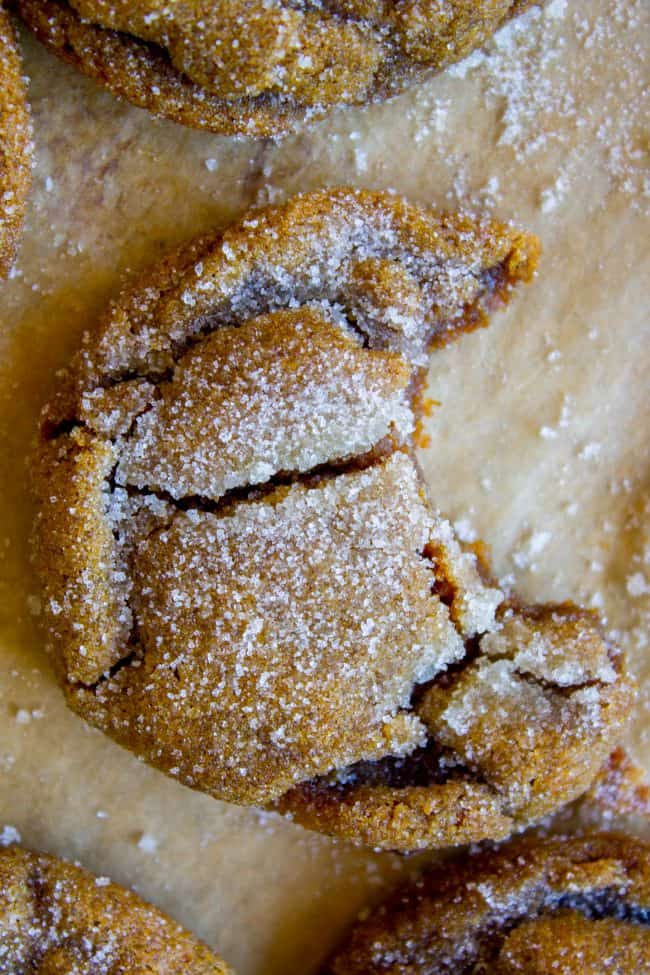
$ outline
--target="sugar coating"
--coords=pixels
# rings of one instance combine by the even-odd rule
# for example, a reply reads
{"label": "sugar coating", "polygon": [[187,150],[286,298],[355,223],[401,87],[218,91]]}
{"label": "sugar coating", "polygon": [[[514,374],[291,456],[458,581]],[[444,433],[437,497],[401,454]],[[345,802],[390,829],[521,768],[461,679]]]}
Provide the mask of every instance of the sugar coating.
{"label": "sugar coating", "polygon": [[455,0],[423,6],[416,3],[384,4],[374,0],[341,0],[325,5],[297,2],[193,0],[182,4],[163,3],[158,0],[80,0],[18,1],[19,12],[40,38],[65,58],[99,79],[113,91],[154,112],[203,129],[260,136],[280,133],[294,126],[300,118],[321,116],[329,107],[380,100],[466,56],[470,51],[484,43],[501,24],[530,5],[529,0]]}
{"label": "sugar coating", "polygon": [[485,636],[481,642],[481,650],[489,657],[510,657],[515,647],[512,662],[519,673],[532,675],[557,685],[566,687],[583,684],[591,680],[612,684],[616,677],[616,672],[609,658],[606,645],[595,630],[589,617],[578,614],[570,615],[559,612],[553,617],[531,619],[513,614],[505,619],[499,631]]}
{"label": "sugar coating", "polygon": [[111,523],[107,517],[110,501],[108,478],[116,460],[115,447],[109,441],[92,438],[84,429],[76,429],[69,437],[48,442],[40,458],[44,477],[41,505],[36,517],[37,558],[43,564],[56,563],[60,553],[65,552],[64,572],[52,574],[44,591],[44,612],[51,621],[61,649],[60,665],[69,680],[91,683],[120,660],[132,625],[132,618],[127,599],[128,582],[119,558]]}
{"label": "sugar coating", "polygon": [[464,330],[486,324],[489,312],[507,299],[515,286],[532,278],[540,250],[536,239],[497,222],[473,220],[415,207],[398,196],[344,188],[299,195],[283,206],[252,212],[216,241],[202,237],[162,262],[110,306],[96,331],[89,334],[72,364],[70,379],[50,406],[49,418],[54,424],[67,420],[87,419],[80,398],[128,379],[157,380],[175,367],[178,357],[204,333],[244,324],[263,314],[323,303],[342,322],[352,324],[370,348],[401,354],[410,365],[426,366],[429,347],[455,338]]}
{"label": "sugar coating", "polygon": [[593,617],[572,607],[549,607],[532,612],[508,612],[499,631],[485,634],[479,642],[480,656],[446,686],[431,687],[425,694],[417,711],[440,743],[452,748],[470,766],[480,768],[483,777],[504,797],[505,807],[517,817],[534,819],[556,805],[558,794],[567,790],[580,794],[608,755],[612,719],[624,722],[623,701],[615,684],[617,676]]}
{"label": "sugar coating", "polygon": [[221,328],[193,347],[177,363],[171,380],[157,387],[158,398],[137,418],[134,431],[122,449],[116,475],[118,482],[169,492],[174,498],[198,494],[215,500],[234,487],[265,482],[282,471],[308,471],[325,463],[365,453],[391,433],[402,442],[413,430],[413,415],[405,392],[411,372],[401,356],[363,349],[355,333],[349,334],[324,311],[308,307],[274,312],[236,328]]}
{"label": "sugar coating", "polygon": [[450,610],[453,619],[465,639],[493,630],[496,610],[503,601],[503,594],[498,588],[487,585],[481,577],[475,553],[463,550],[450,522],[438,514],[429,540],[428,553],[452,590]]}
{"label": "sugar coating", "polygon": [[499,850],[465,856],[428,871],[420,879],[399,891],[356,926],[325,967],[323,975],[378,975],[389,971],[395,975],[443,975],[450,972],[494,972],[503,975],[544,975],[549,972],[565,975],[635,975],[650,967],[650,846],[634,839],[606,834],[596,834],[583,838],[563,837],[545,841],[533,839],[507,844]]}
{"label": "sugar coating", "polygon": [[[86,704],[101,724],[114,723],[114,731],[200,787],[224,798],[260,803],[278,797],[295,783],[362,759],[404,754],[425,741],[424,725],[408,709],[414,685],[428,680],[464,654],[464,646],[442,603],[431,592],[434,574],[422,554],[432,525],[411,459],[398,453],[368,470],[327,479],[311,488],[298,484],[222,515],[201,511],[176,512],[170,522],[136,543],[132,566],[134,586],[131,602],[145,658],[99,686]],[[191,761],[181,753],[178,720],[183,715],[182,734],[193,742]],[[202,770],[194,769],[194,754],[201,755]]]}
{"label": "sugar coating", "polygon": [[133,894],[103,878],[95,877],[78,867],[54,857],[33,853],[14,845],[0,850],[0,970],[15,975],[123,975],[127,972],[131,975],[229,975],[230,970],[209,949],[156,909]]}
{"label": "sugar coating", "polygon": [[31,126],[22,76],[22,68],[11,21],[4,8],[0,6],[0,279],[8,273],[15,257],[24,214],[26,198],[31,178],[32,147]]}
{"label": "sugar coating", "polygon": [[[586,790],[608,758],[613,742],[623,734],[631,696],[593,616],[570,605],[542,606],[529,610],[499,608],[496,624],[474,644],[474,657],[466,659],[462,667],[432,683],[419,695],[414,710],[427,727],[429,735],[424,757],[429,756],[424,785],[414,766],[414,784],[402,788],[401,806],[396,810],[399,791],[392,787],[390,767],[373,776],[372,796],[368,796],[368,772],[361,767],[348,769],[337,794],[324,780],[295,788],[280,800],[280,806],[306,825],[354,838],[355,834],[372,835],[376,846],[390,846],[395,822],[386,823],[386,815],[399,816],[402,849],[419,849],[443,843],[418,820],[423,803],[430,803],[440,823],[447,842],[473,842],[486,828],[495,839],[511,834],[513,830],[545,815]],[[562,661],[556,671],[561,678],[579,675],[582,680],[570,685],[553,680],[551,647]],[[471,814],[465,807],[470,782],[480,784],[482,795],[475,794]],[[471,815],[479,804],[485,820],[479,823]],[[531,645],[543,651],[531,662]],[[437,806],[445,796],[444,816]]]}
{"label": "sugar coating", "polygon": [[609,918],[596,921],[583,917],[578,911],[569,911],[559,917],[543,918],[533,922],[525,922],[507,936],[500,953],[500,964],[505,975],[528,972],[532,975],[542,975],[547,958],[553,958],[553,975],[574,975],[576,958],[580,958],[580,970],[587,975],[624,972],[632,975],[650,964],[650,933],[643,927]]}

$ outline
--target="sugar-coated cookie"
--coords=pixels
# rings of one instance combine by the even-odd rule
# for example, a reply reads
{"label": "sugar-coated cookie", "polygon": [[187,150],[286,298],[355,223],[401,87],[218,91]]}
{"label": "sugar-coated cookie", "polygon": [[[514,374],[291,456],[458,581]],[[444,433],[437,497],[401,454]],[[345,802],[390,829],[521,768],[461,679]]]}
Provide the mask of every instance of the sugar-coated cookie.
{"label": "sugar-coated cookie", "polygon": [[77,866],[52,856],[31,852],[16,845],[0,849],[0,970],[7,975],[176,975],[232,975],[231,970],[204,945],[157,909],[131,892],[101,877],[96,877]]}
{"label": "sugar-coated cookie", "polygon": [[118,298],[77,356],[43,418],[37,485],[36,555],[55,660],[70,707],[125,746],[186,784],[229,802],[270,804],[309,826],[372,845],[408,849],[502,837],[586,790],[620,735],[630,696],[619,655],[602,634],[597,616],[569,605],[526,607],[509,600],[487,577],[478,553],[464,548],[428,498],[413,454],[413,436],[424,407],[420,393],[429,350],[480,324],[536,266],[538,242],[499,223],[436,214],[387,194],[340,189],[299,196],[283,206],[253,212],[216,240],[199,239],[155,269]]}
{"label": "sugar-coated cookie", "polygon": [[428,871],[416,883],[400,890],[356,927],[323,971],[323,975],[497,975],[637,975],[650,971],[650,846],[625,836],[603,834],[579,838],[555,838],[547,841],[529,840],[510,844],[497,851],[468,856]]}
{"label": "sugar-coated cookie", "polygon": [[17,10],[31,29],[53,51],[118,94],[152,112],[192,126],[232,134],[264,136],[286,132],[304,118],[317,117],[335,106],[360,104],[380,100],[466,56],[510,18],[531,5],[531,0],[449,0],[445,3],[389,2],[382,0],[338,0],[322,4],[275,0],[191,0],[179,4],[152,0],[15,0]]}

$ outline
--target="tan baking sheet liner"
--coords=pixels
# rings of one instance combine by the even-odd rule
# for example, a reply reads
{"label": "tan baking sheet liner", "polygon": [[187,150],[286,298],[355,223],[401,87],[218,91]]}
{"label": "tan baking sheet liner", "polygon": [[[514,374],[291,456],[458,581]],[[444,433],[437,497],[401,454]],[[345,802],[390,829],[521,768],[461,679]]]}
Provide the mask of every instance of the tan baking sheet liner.
{"label": "tan baking sheet liner", "polygon": [[278,144],[241,142],[184,130],[120,103],[22,37],[35,121],[37,163],[25,238],[14,277],[0,287],[0,829],[11,824],[28,844],[73,858],[136,889],[212,943],[242,975],[308,975],[361,907],[416,863],[396,856],[371,854],[306,832],[286,822],[198,796],[146,767],[66,711],[44,656],[33,618],[38,605],[28,567],[27,537],[32,511],[28,493],[28,452],[39,409],[84,330],[127,272],[137,270],[183,238],[228,222],[251,204],[341,181],[395,189],[428,204],[485,208],[540,233],[545,250],[538,277],[492,325],[433,358],[429,394],[441,403],[429,424],[431,445],[421,454],[435,500],[469,536],[474,531],[491,543],[498,575],[511,577],[529,598],[559,599],[571,595],[600,608],[626,648],[643,688],[628,741],[637,759],[650,768],[650,656],[646,641],[650,592],[648,512],[648,293],[647,150],[648,72],[643,59],[650,35],[650,7],[645,0],[555,0],[505,30],[484,54],[389,105],[343,114]]}

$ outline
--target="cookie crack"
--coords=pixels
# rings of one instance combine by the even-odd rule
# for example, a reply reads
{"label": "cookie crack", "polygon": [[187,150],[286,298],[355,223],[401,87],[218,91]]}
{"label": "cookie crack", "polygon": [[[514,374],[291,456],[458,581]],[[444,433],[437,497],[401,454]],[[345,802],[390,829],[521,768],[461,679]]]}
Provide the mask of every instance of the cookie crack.
{"label": "cookie crack", "polygon": [[[485,776],[480,768],[469,765],[464,758],[452,749],[440,742],[436,735],[429,732],[426,743],[403,756],[387,755],[379,759],[359,762],[344,769],[334,769],[327,775],[305,780],[298,785],[336,788],[344,792],[359,786],[385,786],[397,790],[415,787],[423,787],[463,780],[484,786],[499,800],[505,799],[504,794]],[[428,688],[447,679],[450,671],[458,673],[466,669],[477,657],[476,647],[479,641],[478,636],[465,641],[465,654],[462,659],[448,665],[447,669],[430,681],[414,684],[411,701],[407,708],[401,709],[406,713],[418,715],[418,702]],[[457,632],[462,635],[457,623],[450,618]],[[423,552],[423,558],[430,562],[428,556]],[[431,593],[435,595],[435,581]],[[505,801],[502,807],[506,812]]]}
{"label": "cookie crack", "polygon": [[153,386],[158,387],[173,380],[176,367],[186,354],[200,345],[217,331],[223,328],[239,328],[266,314],[271,315],[281,311],[314,310],[323,311],[326,307],[331,313],[332,321],[355,335],[361,348],[370,349],[370,337],[357,322],[351,310],[335,296],[330,300],[305,300],[298,308],[280,303],[270,302],[268,306],[258,310],[249,318],[228,317],[227,311],[221,314],[207,312],[190,321],[187,326],[187,333],[183,339],[170,342],[170,363],[163,368],[146,370],[134,368],[106,377],[106,381],[98,383],[97,389],[111,389],[123,383],[140,379],[145,380]]}
{"label": "cookie crack", "polygon": [[614,886],[575,894],[564,894],[553,901],[553,908],[557,910],[573,910],[578,911],[590,920],[598,920],[610,918],[620,921],[637,924],[643,926],[650,926],[650,907],[643,907],[637,904],[628,902]]}
{"label": "cookie crack", "polygon": [[[143,661],[146,653],[145,648],[140,644],[133,646],[131,635],[127,641],[125,646],[131,648],[128,653],[114,664],[95,681],[92,683],[87,684],[80,681],[75,681],[68,679],[67,683],[71,691],[75,689],[94,694],[103,686],[116,678],[122,671],[135,666]],[[138,628],[134,626],[134,631]]]}
{"label": "cookie crack", "polygon": [[[509,800],[507,787],[494,782],[487,772],[478,764],[468,763],[466,758],[439,740],[433,729],[428,728],[427,743],[400,757],[388,755],[375,761],[358,763],[343,771],[344,775],[340,782],[328,782],[326,775],[302,782],[303,786],[322,786],[350,791],[356,787],[382,785],[396,790],[465,780],[485,787],[498,800],[503,813],[516,821],[520,812],[517,805]],[[446,669],[430,681],[415,685],[410,704],[406,711],[418,715],[418,704],[430,688],[435,686],[452,689],[455,682],[474,664],[480,661],[512,660],[507,654],[489,655],[481,650],[481,633],[469,639],[464,638],[465,652],[462,658],[448,665]],[[606,689],[610,684],[594,678],[568,685],[560,685],[533,674],[515,669],[518,678],[531,686],[540,687],[549,693],[568,701],[576,692],[592,687]],[[434,573],[432,592],[439,593],[441,579]],[[459,635],[463,635],[457,620],[450,611],[450,619]],[[428,760],[432,758],[444,760],[435,765]],[[616,658],[608,651],[609,658],[615,663]],[[443,573],[442,592],[446,588]]]}
{"label": "cookie crack", "polygon": [[96,432],[90,426],[88,422],[76,417],[74,418],[68,418],[52,424],[46,420],[41,429],[41,434],[44,441],[51,443],[70,435],[78,431],[87,431],[94,434]]}
{"label": "cookie crack", "polygon": [[362,472],[378,465],[400,450],[390,436],[381,439],[369,452],[339,459],[334,459],[305,471],[280,471],[265,481],[228,489],[218,498],[195,494],[178,497],[164,490],[148,486],[142,487],[128,482],[122,483],[117,481],[115,475],[119,462],[119,458],[108,481],[111,494],[120,489],[125,490],[130,497],[156,498],[170,505],[179,511],[201,511],[214,514],[229,514],[238,503],[269,501],[278,490],[300,484],[308,488],[315,488],[324,481],[351,474]]}
{"label": "cookie crack", "polygon": [[[531,686],[536,686],[545,691],[556,694],[567,700],[577,691],[592,687],[604,688],[610,685],[605,681],[598,678],[591,678],[566,684],[561,684],[543,677],[525,669],[520,669],[515,665],[514,670],[517,678]],[[479,652],[479,659],[491,662],[505,661],[514,662],[513,658],[507,654],[488,654],[484,652]]]}
{"label": "cookie crack", "polygon": [[[31,895],[31,901],[32,919],[30,925],[30,932],[32,936],[30,940],[28,965],[35,970],[42,960],[43,956],[50,946],[46,943],[40,943],[43,933],[43,925],[51,911],[51,905],[47,890],[47,884],[40,866],[37,862],[30,865],[25,883]],[[45,929],[46,933],[49,927],[49,923]]]}
{"label": "cookie crack", "polygon": [[[466,957],[470,962],[472,971],[496,960],[506,940],[522,923],[552,918],[563,910],[579,912],[586,920],[596,921],[608,919],[645,926],[650,925],[650,909],[629,902],[615,888],[602,888],[580,893],[558,895],[547,891],[548,877],[544,877],[526,886],[521,893],[514,911],[504,914],[508,909],[508,904],[498,906],[489,913],[474,935],[476,947],[474,951],[467,945]],[[418,946],[411,947],[406,941],[400,952],[400,964],[421,963]],[[464,971],[462,946],[461,952],[453,957],[454,971]]]}
{"label": "cookie crack", "polygon": [[[314,308],[318,310],[329,309],[333,320],[355,335],[364,349],[390,350],[387,340],[373,343],[370,326],[365,327],[350,304],[345,266],[352,266],[359,260],[392,260],[396,258],[389,243],[369,248],[365,243],[352,246],[339,271],[339,278],[345,281],[345,285],[332,285],[331,290],[311,296],[304,296],[299,306],[288,305],[280,292],[276,300],[270,299],[263,306],[257,307],[249,317],[234,308],[208,310],[188,321],[183,339],[175,340],[165,333],[170,348],[165,352],[166,364],[159,367],[143,368],[137,366],[121,369],[96,377],[96,389],[111,389],[123,383],[140,379],[157,386],[171,380],[177,365],[187,352],[199,345],[220,328],[238,328],[257,317],[282,311]],[[501,304],[511,283],[508,267],[514,252],[514,247],[501,260],[486,268],[465,268],[465,272],[476,282],[477,294],[472,300],[464,303],[453,316],[432,315],[433,304],[425,314],[429,317],[427,336],[423,342],[422,354],[428,354],[435,348],[447,344],[459,331],[471,331],[486,325],[489,314]],[[446,262],[436,259],[418,274],[417,281],[424,290],[437,273],[445,272]],[[414,375],[427,369],[409,361]],[[173,288],[159,296],[161,301],[176,293]],[[249,289],[252,282],[247,278],[244,288]],[[263,277],[264,267],[257,271]],[[255,278],[255,269],[249,277]]]}
{"label": "cookie crack", "polygon": [[429,736],[426,744],[403,756],[388,755],[376,760],[359,762],[344,769],[334,770],[327,775],[303,781],[300,786],[323,786],[339,790],[344,793],[359,787],[386,787],[396,790],[446,784],[452,782],[465,781],[483,785],[499,798],[503,798],[500,792],[481,773],[479,769],[475,770],[451,749],[443,745],[433,736]]}

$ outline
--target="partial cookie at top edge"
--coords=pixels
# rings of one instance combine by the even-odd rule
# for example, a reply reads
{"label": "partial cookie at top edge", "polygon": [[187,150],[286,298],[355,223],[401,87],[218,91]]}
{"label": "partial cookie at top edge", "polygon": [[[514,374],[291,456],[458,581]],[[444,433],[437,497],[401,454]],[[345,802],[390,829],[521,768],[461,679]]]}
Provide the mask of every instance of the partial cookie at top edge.
{"label": "partial cookie at top edge", "polygon": [[[359,104],[392,96],[412,83],[464,57],[489,38],[501,24],[530,6],[529,0],[500,0],[478,4],[455,0],[449,10],[425,13],[414,3],[385,8],[375,3],[344,2],[318,9],[291,4],[223,4],[215,14],[214,4],[196,4],[169,12],[152,3],[143,5],[69,4],[61,0],[16,0],[16,7],[27,24],[49,48],[116,93],[149,111],[194,127],[255,137],[284,134],[304,119],[317,118],[336,105]],[[247,18],[246,38],[241,35],[241,16]]]}

